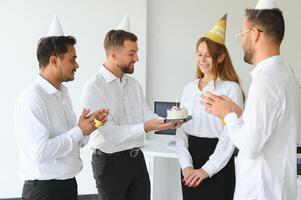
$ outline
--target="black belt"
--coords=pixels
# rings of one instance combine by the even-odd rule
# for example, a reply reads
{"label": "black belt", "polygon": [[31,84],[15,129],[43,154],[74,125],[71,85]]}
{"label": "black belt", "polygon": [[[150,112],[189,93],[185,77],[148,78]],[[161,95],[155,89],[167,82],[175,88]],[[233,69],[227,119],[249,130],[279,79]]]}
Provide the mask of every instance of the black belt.
{"label": "black belt", "polygon": [[60,180],[56,179],[44,180],[26,180],[25,183],[27,185],[32,185],[36,186],[39,185],[52,183],[59,182],[68,182],[76,180],[74,179],[76,178],[72,178],[70,179]]}
{"label": "black belt", "polygon": [[134,149],[130,149],[122,151],[112,153],[108,153],[102,152],[102,151],[98,149],[94,149],[93,152],[94,154],[98,155],[113,156],[120,156],[118,157],[125,156],[129,156],[134,158],[135,156],[136,158],[140,150],[139,148],[132,148]]}

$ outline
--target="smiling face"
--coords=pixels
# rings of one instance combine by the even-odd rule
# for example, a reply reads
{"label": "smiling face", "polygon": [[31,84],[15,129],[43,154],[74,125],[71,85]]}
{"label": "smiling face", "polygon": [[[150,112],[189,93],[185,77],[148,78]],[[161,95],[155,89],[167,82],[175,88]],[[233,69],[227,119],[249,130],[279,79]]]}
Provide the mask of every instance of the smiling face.
{"label": "smiling face", "polygon": [[68,45],[67,48],[68,49],[67,52],[60,57],[57,57],[58,63],[57,61],[58,69],[58,77],[60,80],[60,82],[64,82],[73,81],[74,79],[76,70],[79,66],[77,62],[76,63],[76,58],[77,58],[75,49],[73,45]]}
{"label": "smiling face", "polygon": [[125,40],[122,47],[121,48],[116,50],[115,55],[116,53],[116,63],[118,68],[124,73],[132,74],[134,71],[134,64],[138,61],[138,57],[137,53],[138,51],[138,47],[137,42],[136,42],[129,40]]}
{"label": "smiling face", "polygon": [[197,50],[197,63],[198,67],[201,71],[202,73],[206,75],[210,75],[212,72],[213,59],[212,58],[208,50],[208,46],[207,46],[206,42],[201,42],[198,47]]}

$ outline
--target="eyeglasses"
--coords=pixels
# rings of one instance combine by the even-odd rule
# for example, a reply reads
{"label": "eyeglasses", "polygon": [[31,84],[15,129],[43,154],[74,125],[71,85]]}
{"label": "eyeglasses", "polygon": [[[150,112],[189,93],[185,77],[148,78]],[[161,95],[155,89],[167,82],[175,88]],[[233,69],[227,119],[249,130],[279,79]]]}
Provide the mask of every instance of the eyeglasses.
{"label": "eyeglasses", "polygon": [[234,36],[237,41],[239,41],[242,37],[243,35],[251,31],[253,28],[250,28],[246,30],[238,33],[236,34],[234,35],[236,36]]}
{"label": "eyeglasses", "polygon": [[236,36],[234,36],[237,41],[241,41],[240,40],[244,34],[248,33],[249,32],[254,29],[255,29],[259,32],[263,32],[264,31],[257,28],[251,27],[253,28],[250,28],[244,31],[240,32],[236,34],[234,35]]}
{"label": "eyeglasses", "polygon": [[[250,28],[244,31],[238,33],[234,36],[237,41],[241,41],[240,40],[244,34],[248,33],[249,32],[253,29],[255,29],[260,32],[262,32],[264,31],[257,28],[251,27],[253,28]],[[256,23],[257,22],[259,15],[260,15],[262,10],[259,10],[255,17],[254,21],[256,25]]]}

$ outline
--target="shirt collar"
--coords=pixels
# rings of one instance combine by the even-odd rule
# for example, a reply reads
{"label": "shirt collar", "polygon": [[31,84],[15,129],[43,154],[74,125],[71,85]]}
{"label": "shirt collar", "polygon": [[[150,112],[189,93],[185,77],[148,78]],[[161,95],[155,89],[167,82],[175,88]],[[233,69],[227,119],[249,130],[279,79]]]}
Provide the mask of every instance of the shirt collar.
{"label": "shirt collar", "polygon": [[[205,86],[203,89],[203,91],[200,91],[198,87],[198,86],[200,79],[196,79],[194,82],[198,90],[198,91],[202,92],[207,91],[214,91],[215,89],[214,80],[209,81]],[[218,76],[217,79],[216,78],[215,82],[217,85],[221,80]]]}
{"label": "shirt collar", "polygon": [[[209,81],[205,87],[208,85],[213,85],[214,84],[214,80],[210,80],[212,81]],[[194,83],[198,85],[198,84],[200,80],[201,79],[197,79],[193,81],[195,82]],[[215,82],[217,83],[221,81],[221,80],[218,76]]]}
{"label": "shirt collar", "polygon": [[66,92],[67,90],[67,88],[62,84],[60,84],[60,86],[59,90],[57,89],[50,83],[44,78],[40,75],[38,75],[36,79],[36,83],[45,91],[50,95],[55,94],[60,94],[62,92]]}
{"label": "shirt collar", "polygon": [[[104,66],[102,66],[100,70],[100,73],[104,78],[107,83],[109,83],[115,80],[118,80],[119,82],[120,79],[117,77],[110,71]],[[126,81],[128,77],[126,74],[124,74],[121,80],[122,82]]]}
{"label": "shirt collar", "polygon": [[258,64],[255,67],[251,72],[251,74],[252,78],[256,77],[261,71],[263,71],[264,68],[271,66],[274,64],[278,63],[282,63],[283,62],[281,56],[277,55],[275,56],[273,56],[266,59],[262,61]]}

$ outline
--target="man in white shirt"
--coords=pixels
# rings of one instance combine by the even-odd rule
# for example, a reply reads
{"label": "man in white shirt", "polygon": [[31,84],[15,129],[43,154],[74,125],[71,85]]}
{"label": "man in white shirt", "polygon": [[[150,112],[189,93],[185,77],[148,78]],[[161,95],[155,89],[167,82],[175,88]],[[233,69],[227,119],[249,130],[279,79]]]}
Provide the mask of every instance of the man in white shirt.
{"label": "man in white shirt", "polygon": [[[228,135],[231,140],[239,150],[236,162],[236,186],[234,199],[239,200],[251,199],[262,200],[296,200],[296,152],[297,136],[301,131],[300,125],[301,113],[299,109],[301,100],[298,85],[294,77],[289,68],[284,65],[280,53],[280,45],[284,35],[284,31],[285,27],[282,12],[277,8],[264,8],[256,7],[256,9],[247,9],[241,32],[237,36],[241,37],[241,45],[245,52],[244,61],[255,66],[251,73],[252,79],[244,112],[240,108],[227,97],[209,94],[209,98],[203,97],[202,101],[207,111],[212,114],[217,116],[225,121]],[[260,5],[267,5],[265,2]]]}
{"label": "man in white shirt", "polygon": [[68,36],[52,36],[43,38],[39,42],[37,50],[37,56],[39,63],[39,74],[35,82],[23,91],[16,102],[15,115],[15,126],[16,136],[19,147],[20,162],[21,164],[20,175],[25,181],[23,188],[22,199],[29,200],[40,200],[44,199],[55,200],[77,200],[77,184],[74,177],[81,171],[82,165],[79,149],[85,142],[87,136],[96,129],[94,119],[98,120],[102,123],[106,123],[108,112],[105,108],[90,114],[89,109],[84,109],[76,125],[76,119],[68,93],[67,88],[61,83],[74,80],[74,76],[76,71],[79,66],[76,60],[76,52],[74,46],[76,42],[75,38]]}
{"label": "man in white shirt", "polygon": [[140,85],[133,77],[126,75],[134,73],[134,65],[138,60],[137,50],[138,52],[137,38],[135,34],[122,30],[111,30],[106,35],[104,42],[104,46],[107,58],[105,62],[98,73],[90,80],[86,84],[82,94],[82,104],[93,111],[102,108],[110,108],[110,115],[107,123],[93,134],[94,138],[89,141],[93,142],[91,146],[94,151],[92,158],[92,164],[94,176],[100,199],[111,200],[119,200],[123,199],[134,200],[146,200],[150,199],[150,182],[143,154],[139,147],[143,146],[145,133],[155,130],[160,130],[174,128],[178,128],[177,124],[165,123],[148,108]]}

